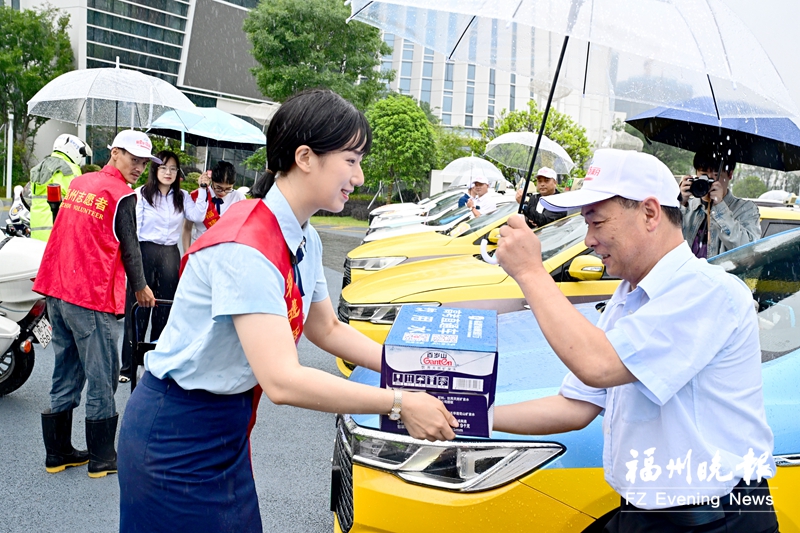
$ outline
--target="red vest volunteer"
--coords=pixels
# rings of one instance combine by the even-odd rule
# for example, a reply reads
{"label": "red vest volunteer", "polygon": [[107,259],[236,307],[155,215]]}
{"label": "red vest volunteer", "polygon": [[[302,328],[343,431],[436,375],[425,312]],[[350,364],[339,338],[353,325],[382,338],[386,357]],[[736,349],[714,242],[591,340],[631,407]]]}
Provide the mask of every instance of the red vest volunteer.
{"label": "red vest volunteer", "polygon": [[[47,311],[52,324],[55,359],[50,398],[50,408],[42,414],[43,439],[46,451],[46,470],[51,473],[88,463],[89,477],[103,477],[118,470],[114,445],[118,416],[114,400],[120,365],[117,352],[118,330],[116,316],[124,313],[126,273],[134,288],[140,305],[151,307],[155,302],[152,292],[145,283],[136,228],[135,197],[130,185],[136,182],[150,160],[161,162],[151,155],[152,145],[144,133],[128,130],[117,135],[112,144],[110,161],[101,171],[87,174],[74,179],[61,205],[33,289],[47,297]],[[71,444],[72,412],[79,405],[82,390],[86,384],[86,439],[88,451],[75,450]]]}
{"label": "red vest volunteer", "polygon": [[80,176],[73,181],[59,211],[58,224],[54,228],[51,236],[59,245],[46,247],[42,263],[45,267],[40,272],[34,285],[34,291],[89,309],[118,315],[124,313],[125,289],[125,273],[121,259],[120,244],[114,230],[115,216],[118,204],[121,199],[134,194],[119,169],[107,164],[101,171]]}

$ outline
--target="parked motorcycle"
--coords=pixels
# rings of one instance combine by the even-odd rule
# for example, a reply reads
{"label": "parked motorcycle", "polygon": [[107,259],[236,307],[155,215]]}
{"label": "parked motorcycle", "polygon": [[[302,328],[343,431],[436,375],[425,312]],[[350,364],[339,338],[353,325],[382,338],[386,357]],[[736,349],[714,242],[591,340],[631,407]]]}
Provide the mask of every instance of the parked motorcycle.
{"label": "parked motorcycle", "polygon": [[46,316],[46,306],[44,297],[32,291],[32,287],[44,254],[45,243],[38,240],[9,235],[5,236],[0,235],[0,396],[8,394],[20,388],[30,376],[34,366],[35,356],[34,344],[38,344],[44,349],[52,339],[52,328]]}
{"label": "parked motorcycle", "polygon": [[25,197],[25,189],[20,185],[14,186],[14,196],[13,201],[9,209],[8,217],[3,231],[10,236],[27,237],[31,237],[30,223],[29,200],[26,206]]}

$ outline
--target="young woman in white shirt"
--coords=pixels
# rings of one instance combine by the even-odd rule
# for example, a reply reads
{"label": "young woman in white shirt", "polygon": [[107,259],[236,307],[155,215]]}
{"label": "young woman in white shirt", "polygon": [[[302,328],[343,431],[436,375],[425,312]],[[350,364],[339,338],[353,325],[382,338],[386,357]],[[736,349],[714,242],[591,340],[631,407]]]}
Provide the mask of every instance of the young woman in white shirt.
{"label": "young woman in white shirt", "polygon": [[194,245],[187,256],[171,317],[157,348],[145,357],[146,372],[127,403],[119,438],[120,533],[147,531],[209,533],[262,533],[262,524],[250,457],[249,430],[262,389],[273,402],[329,412],[390,414],[401,419],[412,436],[431,440],[452,439],[457,422],[438,399],[425,393],[393,391],[358,384],[300,364],[295,343],[303,336],[328,352],[377,371],[381,365],[381,346],[337,319],[328,291],[322,260],[322,242],[308,220],[318,210],[341,212],[351,192],[365,180],[360,165],[371,144],[371,132],[363,113],[332,91],[316,90],[299,94],[285,101],[269,124],[267,149],[269,169],[252,189],[256,199],[239,203]]}
{"label": "young woman in white shirt", "polygon": [[[151,162],[147,182],[135,190],[137,199],[136,210],[137,231],[142,257],[145,278],[157,299],[173,299],[178,283],[180,256],[177,244],[184,221],[189,223],[202,222],[206,213],[205,195],[194,201],[188,193],[180,188],[180,167],[178,156],[170,151],[161,151],[158,156],[162,161],[161,166]],[[131,307],[136,300],[129,282],[127,290],[125,325],[122,352],[122,364],[119,381],[124,383],[130,381],[132,370],[132,353],[134,341],[130,335],[132,322]],[[153,312],[151,339],[157,339],[166,323],[170,311],[166,308],[156,308]],[[140,336],[144,335],[150,315],[149,311],[139,311],[137,319],[137,330]],[[200,185],[209,181],[205,175],[199,179]]]}
{"label": "young woman in white shirt", "polygon": [[[199,202],[204,202],[205,217],[199,221],[185,221],[182,237],[182,244],[184,253],[189,249],[190,245],[214,224],[227,210],[233,204],[246,199],[245,195],[234,189],[236,178],[236,172],[232,163],[220,159],[210,172],[210,186],[199,188],[191,194],[192,198]],[[207,180],[208,173],[204,173],[203,178]]]}

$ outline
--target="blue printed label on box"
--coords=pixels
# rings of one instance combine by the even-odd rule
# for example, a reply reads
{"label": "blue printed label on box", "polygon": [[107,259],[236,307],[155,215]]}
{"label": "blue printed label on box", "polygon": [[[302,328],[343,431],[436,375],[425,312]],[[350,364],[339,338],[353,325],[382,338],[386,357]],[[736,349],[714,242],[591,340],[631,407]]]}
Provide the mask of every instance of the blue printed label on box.
{"label": "blue printed label on box", "polygon": [[[381,387],[415,391],[426,391],[440,398],[459,419],[460,427],[456,432],[463,435],[488,437],[491,427],[497,372],[497,316],[495,311],[483,310],[418,306],[409,305],[401,308],[384,345],[381,378]],[[406,433],[402,424],[382,417],[381,430]]]}

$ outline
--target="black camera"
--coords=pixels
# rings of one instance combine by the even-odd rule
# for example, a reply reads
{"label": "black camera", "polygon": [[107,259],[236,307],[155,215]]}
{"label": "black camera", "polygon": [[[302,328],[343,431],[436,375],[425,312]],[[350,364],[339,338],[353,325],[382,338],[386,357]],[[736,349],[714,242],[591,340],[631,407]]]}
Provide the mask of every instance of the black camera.
{"label": "black camera", "polygon": [[697,198],[705,197],[709,192],[714,180],[705,175],[703,175],[690,178],[690,186],[689,190],[692,195]]}

